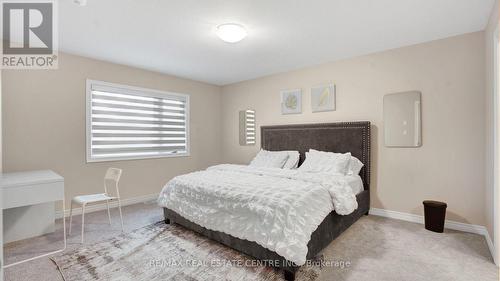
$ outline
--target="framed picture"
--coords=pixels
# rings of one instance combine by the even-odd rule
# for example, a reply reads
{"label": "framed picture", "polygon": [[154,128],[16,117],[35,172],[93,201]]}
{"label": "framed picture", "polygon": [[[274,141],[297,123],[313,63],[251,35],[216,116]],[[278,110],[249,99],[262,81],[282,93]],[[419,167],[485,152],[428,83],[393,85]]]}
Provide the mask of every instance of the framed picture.
{"label": "framed picture", "polygon": [[336,101],[335,84],[329,84],[327,85],[323,85],[311,88],[311,104],[312,112],[336,111]]}
{"label": "framed picture", "polygon": [[302,90],[300,89],[295,89],[293,90],[287,90],[281,91],[281,106],[282,114],[300,114],[302,111]]}

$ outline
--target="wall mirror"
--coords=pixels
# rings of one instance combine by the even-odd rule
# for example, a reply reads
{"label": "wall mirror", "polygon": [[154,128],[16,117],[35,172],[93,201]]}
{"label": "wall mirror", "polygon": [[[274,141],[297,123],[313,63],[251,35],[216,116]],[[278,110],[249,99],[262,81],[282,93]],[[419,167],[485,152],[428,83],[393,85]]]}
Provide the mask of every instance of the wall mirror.
{"label": "wall mirror", "polygon": [[239,112],[239,141],[240,145],[255,145],[256,141],[256,119],[255,110],[247,109],[248,110],[243,110]]}
{"label": "wall mirror", "polygon": [[418,147],[422,145],[421,130],[421,92],[417,91],[410,91],[408,92],[404,92],[385,95],[383,101],[384,130],[385,142],[385,146],[390,147]]}

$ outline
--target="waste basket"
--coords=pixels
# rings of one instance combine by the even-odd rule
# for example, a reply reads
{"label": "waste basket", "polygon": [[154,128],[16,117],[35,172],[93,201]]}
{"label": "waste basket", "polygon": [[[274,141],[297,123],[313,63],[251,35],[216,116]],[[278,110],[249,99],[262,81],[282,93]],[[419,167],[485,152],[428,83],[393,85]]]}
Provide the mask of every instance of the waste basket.
{"label": "waste basket", "polygon": [[425,219],[425,229],[436,232],[442,233],[444,229],[444,225],[446,212],[447,204],[443,202],[428,200],[424,201],[423,200]]}

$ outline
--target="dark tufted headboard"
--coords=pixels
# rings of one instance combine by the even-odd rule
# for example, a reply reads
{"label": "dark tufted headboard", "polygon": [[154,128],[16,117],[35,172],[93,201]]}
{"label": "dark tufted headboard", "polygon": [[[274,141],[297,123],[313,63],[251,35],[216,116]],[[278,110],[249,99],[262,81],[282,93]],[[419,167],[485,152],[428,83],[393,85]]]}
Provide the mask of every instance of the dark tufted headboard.
{"label": "dark tufted headboard", "polygon": [[332,152],[343,153],[349,152],[361,161],[365,165],[359,174],[363,181],[365,190],[369,190],[370,182],[370,122],[341,122],[337,123],[309,124],[290,125],[261,126],[261,147],[266,150],[274,151],[287,150],[296,150],[300,152],[300,158],[299,165],[304,161],[305,153],[310,149]]}

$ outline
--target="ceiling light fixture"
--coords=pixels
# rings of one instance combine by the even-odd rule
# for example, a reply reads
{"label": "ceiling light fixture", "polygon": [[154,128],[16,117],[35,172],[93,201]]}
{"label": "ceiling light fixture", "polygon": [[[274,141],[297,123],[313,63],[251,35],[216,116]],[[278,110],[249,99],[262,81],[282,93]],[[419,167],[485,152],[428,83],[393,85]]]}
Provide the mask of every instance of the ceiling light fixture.
{"label": "ceiling light fixture", "polygon": [[87,2],[87,0],[74,0],[74,3],[81,6],[86,6]]}
{"label": "ceiling light fixture", "polygon": [[217,27],[216,33],[219,38],[224,41],[230,43],[234,43],[238,42],[242,40],[247,36],[247,32],[245,28],[241,25],[233,23],[225,23],[227,24],[222,24],[218,26]]}

